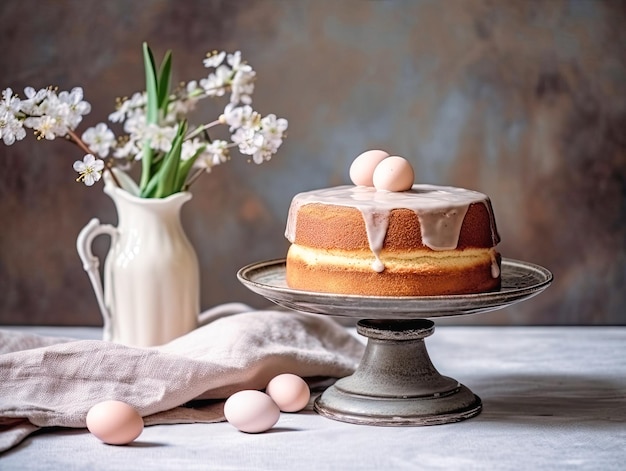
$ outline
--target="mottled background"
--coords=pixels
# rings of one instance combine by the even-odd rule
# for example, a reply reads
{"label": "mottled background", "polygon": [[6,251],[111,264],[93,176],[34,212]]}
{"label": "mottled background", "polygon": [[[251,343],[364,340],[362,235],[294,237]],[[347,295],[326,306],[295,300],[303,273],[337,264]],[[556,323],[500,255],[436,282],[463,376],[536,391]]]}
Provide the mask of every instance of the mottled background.
{"label": "mottled background", "polygon": [[[247,291],[236,279],[236,271],[246,263],[284,256],[287,246],[283,233],[290,198],[300,191],[348,182],[348,165],[363,149],[382,148],[411,159],[419,182],[469,187],[491,195],[502,239],[500,248],[504,256],[538,263],[554,271],[555,281],[545,294],[501,311],[449,320],[460,323],[517,324],[625,324],[626,213],[626,7],[622,1],[458,1],[273,0],[243,1],[3,0],[0,5],[0,84],[21,92],[24,86],[82,86],[93,108],[80,129],[104,120],[113,109],[115,98],[144,88],[140,42],[147,40],[158,57],[172,48],[176,80],[200,79],[205,73],[201,60],[209,49],[240,50],[259,74],[253,105],[263,114],[274,112],[290,120],[288,141],[272,161],[259,167],[236,157],[193,187],[194,198],[184,207],[184,224],[202,263],[202,308],[228,301],[244,301],[260,307],[267,301]],[[95,298],[75,250],[76,235],[92,216],[115,224],[114,204],[100,191],[75,184],[71,164],[83,154],[65,141],[37,142],[31,137],[10,147],[0,146],[0,324],[101,324]],[[214,119],[225,103],[207,103],[196,116],[197,122]],[[103,257],[109,244],[101,237],[95,249]]]}

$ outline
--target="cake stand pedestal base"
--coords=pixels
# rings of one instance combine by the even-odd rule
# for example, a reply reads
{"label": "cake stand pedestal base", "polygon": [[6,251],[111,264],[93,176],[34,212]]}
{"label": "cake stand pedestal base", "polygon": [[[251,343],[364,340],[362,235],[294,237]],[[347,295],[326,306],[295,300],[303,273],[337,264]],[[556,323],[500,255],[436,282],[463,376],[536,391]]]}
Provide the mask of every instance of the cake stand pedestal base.
{"label": "cake stand pedestal base", "polygon": [[435,425],[456,422],[473,417],[480,413],[482,406],[480,398],[454,379],[441,375],[432,364],[423,339],[434,332],[434,323],[426,319],[394,320],[368,319],[358,321],[357,332],[368,338],[366,350],[358,368],[352,375],[339,380],[315,400],[314,408],[319,414],[335,420],[359,424],[395,426]]}

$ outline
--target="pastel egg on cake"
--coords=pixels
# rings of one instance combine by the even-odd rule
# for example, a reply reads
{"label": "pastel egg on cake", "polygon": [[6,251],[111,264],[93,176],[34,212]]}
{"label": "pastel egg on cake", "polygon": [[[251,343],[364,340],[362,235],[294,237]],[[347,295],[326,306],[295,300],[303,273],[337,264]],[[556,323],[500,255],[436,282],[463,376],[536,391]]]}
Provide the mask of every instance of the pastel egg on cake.
{"label": "pastel egg on cake", "polygon": [[390,156],[387,152],[380,150],[368,150],[357,156],[352,163],[349,170],[350,179],[355,185],[362,186],[374,186],[373,181],[373,173],[378,164]]}
{"label": "pastel egg on cake", "polygon": [[398,192],[410,190],[414,182],[415,177],[413,167],[407,159],[399,156],[390,156],[379,163],[374,170],[373,175],[373,186],[378,190],[393,191]]}

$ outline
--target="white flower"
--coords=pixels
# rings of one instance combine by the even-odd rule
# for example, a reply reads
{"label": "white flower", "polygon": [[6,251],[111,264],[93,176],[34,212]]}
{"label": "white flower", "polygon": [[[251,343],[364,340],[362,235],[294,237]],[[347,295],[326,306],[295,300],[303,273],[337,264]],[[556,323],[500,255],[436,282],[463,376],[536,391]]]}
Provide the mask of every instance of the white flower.
{"label": "white flower", "polygon": [[118,107],[115,112],[111,113],[108,117],[109,121],[116,123],[121,122],[126,118],[126,114],[130,107],[130,103],[129,100],[124,100]]}
{"label": "white flower", "polygon": [[241,56],[241,52],[239,51],[235,51],[234,53],[230,54],[227,55],[227,63],[231,66],[233,70],[236,70],[246,63],[242,63]]}
{"label": "white flower", "polygon": [[36,110],[38,106],[46,97],[48,91],[45,89],[41,89],[37,91],[31,87],[26,87],[24,90],[24,94],[27,98],[21,102],[21,110],[25,113],[31,115],[38,114]]}
{"label": "white flower", "polygon": [[91,110],[91,105],[87,102],[83,100],[83,89],[80,87],[76,87],[71,90],[71,92],[63,91],[59,93],[58,98],[57,116],[64,120],[63,125],[72,130],[74,130],[82,120],[82,116],[88,114]]}
{"label": "white flower", "polygon": [[288,121],[282,118],[278,119],[273,113],[261,119],[262,132],[268,149],[272,150],[272,154],[276,152],[282,143],[284,138],[285,132],[288,127]]}
{"label": "white flower", "polygon": [[149,140],[151,148],[165,152],[169,151],[171,147],[173,139],[175,138],[177,129],[175,127],[159,126],[155,124],[151,124],[146,127],[144,137]]}
{"label": "white flower", "polygon": [[51,116],[45,115],[38,117],[29,117],[24,120],[24,126],[34,129],[36,132],[38,139],[54,140],[57,135],[62,131],[66,131],[66,128],[59,129],[57,120]]}
{"label": "white flower", "polygon": [[14,95],[11,88],[7,88],[2,91],[2,99],[0,102],[0,114],[9,113],[14,115],[20,111],[21,101],[18,97]]}
{"label": "white flower", "polygon": [[226,54],[224,51],[218,53],[217,50],[207,54],[207,59],[204,59],[203,63],[206,68],[217,68],[223,61]]}
{"label": "white flower", "polygon": [[263,118],[248,105],[236,107],[230,103],[225,109],[220,121],[229,125],[232,133],[232,141],[237,144],[240,152],[246,155],[252,155],[255,162],[260,163],[270,159],[272,154],[276,153],[283,141],[288,124],[287,120],[282,118],[278,119],[273,113]]}
{"label": "white flower", "polygon": [[198,138],[193,139],[184,141],[182,144],[181,153],[181,160],[184,161],[188,160],[195,156],[197,153],[205,148],[207,144]]}
{"label": "white flower", "polygon": [[229,159],[228,142],[224,140],[213,140],[198,157],[194,163],[194,168],[203,168],[208,173],[215,166],[225,162]]}
{"label": "white flower", "polygon": [[59,104],[58,97],[54,91],[50,89],[43,89],[43,99],[35,103],[35,105],[30,113],[33,116],[42,116],[48,114],[53,114],[57,113],[57,109],[60,105]]}
{"label": "white flower", "polygon": [[247,128],[258,126],[261,117],[257,112],[253,110],[251,106],[247,105],[240,107],[235,107],[231,104],[229,104],[225,107],[223,115],[225,123],[229,125],[230,133],[242,127]]}
{"label": "white flower", "polygon": [[0,113],[0,137],[6,145],[12,145],[17,140],[22,140],[26,135],[22,122],[13,115],[14,114],[4,112],[6,113]]}
{"label": "white flower", "polygon": [[123,145],[115,148],[113,155],[114,158],[122,159],[126,159],[131,157],[135,160],[140,160],[141,156],[141,148],[137,145],[137,141],[130,139]]}
{"label": "white flower", "polygon": [[215,71],[216,72],[210,74],[207,78],[200,80],[200,85],[204,90],[207,96],[215,96],[219,97],[225,95],[228,88],[232,72],[230,68],[224,65],[220,65]]}
{"label": "white flower", "polygon": [[147,97],[145,92],[135,92],[130,99],[118,100],[118,105],[116,111],[110,114],[108,118],[112,122],[122,122],[130,115],[136,113],[138,108],[144,107],[147,101]]}
{"label": "white flower", "polygon": [[250,104],[252,101],[251,96],[254,91],[254,82],[253,82],[255,75],[242,72],[238,72],[233,79],[231,86],[232,88],[230,102],[235,104],[239,103]]}
{"label": "white flower", "polygon": [[253,155],[260,150],[264,143],[264,136],[254,128],[245,128],[243,127],[238,129],[232,136],[232,141],[237,144],[240,152],[245,155]]}
{"label": "white flower", "polygon": [[2,93],[2,99],[0,102],[0,136],[6,145],[12,145],[16,140],[20,140],[24,138],[26,134],[21,120],[16,117],[16,115],[20,110],[21,102],[19,98],[14,95],[11,88],[7,88]]}
{"label": "white flower", "polygon": [[134,109],[128,113],[126,121],[124,123],[123,128],[126,133],[133,135],[139,138],[144,134],[146,126],[146,119],[145,112],[140,109]]}
{"label": "white flower", "polygon": [[100,180],[102,172],[104,168],[104,161],[100,159],[96,159],[93,154],[85,154],[83,161],[75,161],[73,165],[74,170],[80,174],[76,181],[83,181],[86,186],[91,186],[96,182]]}
{"label": "white flower", "polygon": [[254,81],[256,77],[256,73],[251,66],[242,60],[240,51],[236,51],[236,52],[227,56],[227,63],[232,67],[231,92],[230,103],[235,104],[241,103],[248,104],[252,103],[251,96],[254,90]]}
{"label": "white flower", "polygon": [[99,123],[94,127],[88,128],[82,135],[82,139],[92,151],[102,157],[108,156],[110,149],[115,146],[116,140],[114,133],[109,129],[105,123]]}
{"label": "white flower", "polygon": [[230,103],[237,104],[239,103],[248,104],[252,103],[251,95],[254,91],[254,76],[243,72],[238,72],[232,80]]}
{"label": "white flower", "polygon": [[185,90],[188,96],[198,95],[202,92],[202,88],[201,88],[196,80],[193,80],[188,82],[185,86]]}
{"label": "white flower", "polygon": [[271,146],[267,145],[267,143],[263,143],[256,151],[253,155],[253,159],[254,163],[259,164],[270,160],[272,155],[277,151]]}
{"label": "white flower", "polygon": [[246,105],[246,106],[231,109],[225,119],[234,125],[241,125],[232,136],[233,143],[237,143],[240,153],[253,156],[253,161],[258,164],[270,160],[272,155],[276,153],[283,141],[284,135],[288,125],[288,121],[282,118],[277,119],[275,115],[271,114],[263,118],[256,112]]}

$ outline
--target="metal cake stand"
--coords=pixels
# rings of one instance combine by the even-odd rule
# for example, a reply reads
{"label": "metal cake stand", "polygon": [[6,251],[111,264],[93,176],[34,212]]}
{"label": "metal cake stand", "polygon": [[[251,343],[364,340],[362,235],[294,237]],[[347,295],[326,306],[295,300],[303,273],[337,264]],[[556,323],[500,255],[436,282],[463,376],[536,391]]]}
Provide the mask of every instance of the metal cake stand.
{"label": "metal cake stand", "polygon": [[237,277],[249,289],[277,304],[300,312],[357,318],[357,332],[368,339],[365,351],[358,367],[352,375],[338,380],[315,400],[314,409],[323,416],[344,422],[373,425],[394,426],[432,425],[456,422],[476,416],[483,409],[480,398],[456,380],[440,374],[430,360],[424,339],[434,333],[434,322],[428,318],[475,314],[501,309],[539,294],[548,287],[553,278],[551,272],[538,265],[510,259],[502,259],[502,288],[494,292],[465,295],[411,297],[386,297],[330,294],[290,289],[285,282],[285,260],[281,259],[251,264],[239,270]]}

